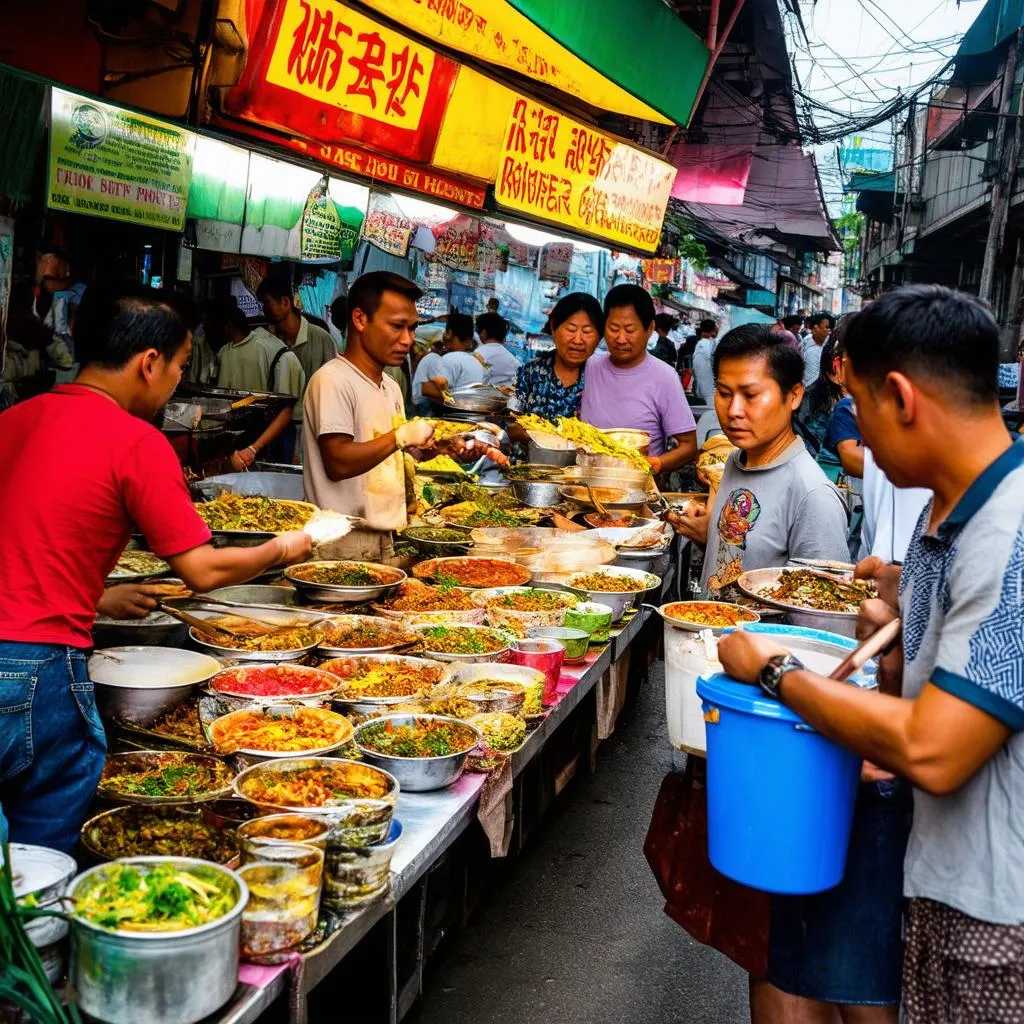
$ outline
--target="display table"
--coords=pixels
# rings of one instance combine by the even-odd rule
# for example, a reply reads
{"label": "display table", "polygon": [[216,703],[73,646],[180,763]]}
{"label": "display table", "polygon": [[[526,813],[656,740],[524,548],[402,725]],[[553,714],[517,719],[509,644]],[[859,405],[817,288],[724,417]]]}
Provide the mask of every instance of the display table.
{"label": "display table", "polygon": [[[294,956],[292,963],[266,967],[246,964],[241,967],[238,988],[230,1003],[205,1024],[248,1024],[257,1020],[280,997],[287,996],[292,1024],[306,1024],[306,996],[382,922],[390,922],[390,1020],[399,1021],[422,991],[422,919],[419,937],[420,954],[414,976],[400,983],[394,965],[397,907],[404,898],[426,900],[425,874],[448,852],[477,816],[482,792],[489,778],[481,774],[464,774],[453,787],[432,793],[400,793],[394,815],[404,828],[392,862],[392,888],[389,895],[345,915],[344,925],[311,954]],[[584,664],[564,667],[559,688],[559,700],[542,723],[529,734],[523,746],[511,756],[509,768],[513,782],[536,763],[561,728],[604,680],[616,674],[625,683],[624,660],[651,612],[643,608],[613,633],[609,643],[593,649]],[[511,786],[509,805],[520,819],[526,799],[523,786]],[[552,799],[560,788],[556,781],[550,786]],[[516,849],[526,841],[522,831]]]}

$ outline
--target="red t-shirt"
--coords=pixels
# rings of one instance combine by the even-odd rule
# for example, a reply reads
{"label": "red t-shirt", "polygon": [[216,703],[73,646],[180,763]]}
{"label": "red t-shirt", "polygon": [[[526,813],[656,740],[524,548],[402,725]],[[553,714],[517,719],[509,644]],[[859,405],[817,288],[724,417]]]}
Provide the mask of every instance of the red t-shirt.
{"label": "red t-shirt", "polygon": [[104,583],[135,528],[144,535],[151,549],[162,558],[180,554],[208,542],[211,533],[193,508],[180,465],[168,441],[155,427],[133,416],[104,395],[70,383],[18,405],[0,415],[0,640],[60,644],[81,648],[92,647],[91,631]]}

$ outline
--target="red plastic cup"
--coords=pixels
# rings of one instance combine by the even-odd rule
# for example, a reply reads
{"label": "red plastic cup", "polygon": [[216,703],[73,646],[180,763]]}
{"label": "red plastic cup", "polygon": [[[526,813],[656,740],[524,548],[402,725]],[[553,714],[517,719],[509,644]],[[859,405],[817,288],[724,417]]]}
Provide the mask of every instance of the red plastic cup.
{"label": "red plastic cup", "polygon": [[542,671],[545,676],[545,685],[542,701],[545,706],[552,706],[558,702],[557,688],[559,683],[565,652],[564,646],[554,639],[520,639],[512,645],[510,653],[511,663],[530,667]]}

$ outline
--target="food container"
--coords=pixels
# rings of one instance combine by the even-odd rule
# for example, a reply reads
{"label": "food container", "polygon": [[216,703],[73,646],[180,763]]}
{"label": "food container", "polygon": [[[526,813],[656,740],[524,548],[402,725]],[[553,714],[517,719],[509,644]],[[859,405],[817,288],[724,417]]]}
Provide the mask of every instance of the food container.
{"label": "food container", "polygon": [[602,643],[607,642],[614,615],[614,610],[610,605],[597,602],[581,602],[567,610],[565,621],[566,627],[589,631],[591,643]]}
{"label": "food container", "polygon": [[613,621],[618,621],[642,599],[647,592],[661,585],[661,579],[657,576],[643,571],[613,566],[603,566],[596,570],[603,574],[636,581],[643,584],[642,589],[636,590],[610,591],[603,590],[591,591],[577,585],[578,581],[590,573],[580,573],[571,575],[566,581],[566,585],[574,592],[583,596],[587,600],[606,604],[613,609]]}
{"label": "food container", "polygon": [[527,447],[528,463],[535,465],[567,467],[576,464],[577,450],[575,445],[560,438],[556,435],[551,435],[555,439],[560,441],[568,447],[544,447],[538,444],[532,437],[528,440]]}
{"label": "food container", "polygon": [[[661,605],[657,610],[663,619],[667,627],[696,632],[709,628],[714,635],[719,635],[725,630],[734,628],[738,625],[747,625],[760,621],[760,616],[752,609],[729,602],[701,601],[682,601]],[[712,621],[717,613],[735,620],[716,625]]]}
{"label": "food container", "polygon": [[190,627],[189,632],[190,641],[197,646],[222,659],[265,664],[271,664],[301,661],[319,647],[319,639],[300,648],[267,651],[247,650],[225,646],[204,640],[198,636],[195,627]]}
{"label": "food container", "polygon": [[[420,563],[413,568],[413,575],[419,579],[442,579],[446,577],[453,579],[458,587],[465,590],[478,590],[493,589],[497,586],[522,586],[529,583],[531,576],[530,570],[516,563],[512,556],[467,556],[431,559]],[[504,584],[476,584],[464,581],[466,577],[460,578],[459,568],[481,572],[489,570],[505,574],[509,581]]]}
{"label": "food container", "polygon": [[368,562],[358,563],[386,578],[386,582],[363,585],[324,584],[312,582],[302,579],[300,573],[304,570],[315,567],[333,567],[346,563],[355,564],[355,560],[326,560],[308,562],[288,567],[284,572],[285,577],[290,581],[306,600],[317,602],[362,603],[378,599],[407,579],[405,572],[392,566]]}
{"label": "food container", "polygon": [[[107,1024],[138,1024],[143,1021],[164,1024],[194,1024],[217,1011],[230,999],[238,983],[240,918],[249,896],[246,884],[234,871],[203,861],[189,858],[146,857],[125,859],[114,863],[138,865],[141,870],[167,861],[191,870],[228,877],[238,896],[233,908],[222,917],[199,927],[171,932],[133,932],[109,930],[75,917],[71,926],[70,980],[82,1011]],[[98,873],[110,871],[114,865],[104,863],[81,874],[68,887],[71,898],[91,884]]]}
{"label": "food container", "polygon": [[324,851],[308,844],[280,843],[260,846],[253,856],[244,850],[245,862],[239,873],[249,888],[251,898],[242,915],[241,938],[241,955],[247,958],[260,957],[296,946],[312,933],[317,924],[324,863]]}
{"label": "food container", "polygon": [[103,716],[121,718],[140,725],[149,725],[165,712],[177,706],[194,693],[221,668],[220,662],[208,655],[174,648],[151,646],[131,646],[97,650],[88,661],[88,676],[94,683],[97,706]]}
{"label": "food container", "polygon": [[587,656],[590,639],[590,632],[580,628],[562,627],[540,627],[529,631],[529,638],[548,639],[560,643],[564,649],[564,664],[572,664],[582,662]]}
{"label": "food container", "polygon": [[330,829],[325,823],[314,818],[295,813],[282,813],[263,816],[241,823],[237,828],[237,837],[240,846],[250,860],[258,858],[258,851],[267,845],[300,843],[325,850]]}
{"label": "food container", "polygon": [[258,810],[249,802],[238,798],[229,797],[203,803],[199,807],[200,814],[203,820],[218,828],[227,830],[234,829],[257,816]]}
{"label": "food container", "polygon": [[372,647],[345,647],[339,641],[326,638],[320,645],[319,652],[321,656],[329,658],[339,658],[352,655],[386,653],[410,646],[416,642],[416,637],[405,631],[401,624],[389,618],[365,615],[332,615],[330,622],[325,624],[325,630],[334,624],[340,627],[376,627],[388,630],[393,636],[392,642]]}
{"label": "food container", "polygon": [[164,612],[155,609],[142,619],[115,620],[98,614],[93,627],[93,638],[94,646],[101,649],[119,646],[151,646],[180,647],[187,636],[188,626]]}
{"label": "food container", "polygon": [[[432,659],[385,654],[381,655],[360,655],[324,662],[322,669],[339,677],[339,690],[332,703],[333,708],[343,714],[349,713],[372,714],[386,712],[390,705],[401,703],[448,679],[451,670],[448,664]],[[346,680],[367,668],[380,667],[386,672],[389,666],[410,668],[424,675],[422,686],[417,690],[405,693],[386,696],[365,696],[353,690],[346,690]]]}
{"label": "food container", "polygon": [[[450,626],[427,625],[416,627],[415,631],[422,639],[423,653],[426,657],[445,662],[471,664],[487,662],[502,662],[507,660],[509,650],[514,637],[503,630],[481,626],[454,625]],[[432,642],[437,630],[445,630],[448,634],[472,636],[482,635],[494,640],[499,646],[493,650],[476,653],[447,653],[436,650]]]}
{"label": "food container", "polygon": [[[518,633],[536,627],[550,625],[563,625],[566,610],[577,602],[578,598],[572,593],[536,587],[506,587],[476,592],[474,599],[485,611],[488,622],[493,627],[510,629]],[[547,594],[553,594],[558,598],[557,607],[541,610],[519,610],[504,606],[499,599],[506,595],[518,593],[529,593],[535,590]]]}
{"label": "food container", "polygon": [[411,629],[423,625],[482,625],[485,620],[485,612],[483,608],[479,608],[444,611],[395,611],[381,606],[373,605],[373,610],[381,615],[401,624],[405,628]]}
{"label": "food container", "polygon": [[[230,866],[237,862],[240,848],[230,829],[222,829],[204,820],[199,810],[186,807],[147,807],[129,805],[101,812],[87,821],[81,829],[82,846],[98,860],[107,861],[127,856],[187,856]],[[133,837],[130,843],[138,848],[128,851],[125,843],[112,847],[111,833],[120,833],[126,837]],[[186,850],[180,831],[182,825],[196,827],[188,833],[188,845],[194,848]],[[162,838],[156,836],[157,819],[168,824],[168,833]],[[178,837],[173,834],[174,830],[180,830]]]}
{"label": "food container", "polygon": [[[470,528],[452,525],[443,528],[433,527],[409,527],[399,535],[401,539],[409,542],[423,555],[429,558],[458,555],[473,547]],[[432,539],[432,535],[442,529],[452,534],[452,539]]]}
{"label": "food container", "polygon": [[514,480],[511,485],[516,497],[524,506],[538,508],[549,508],[562,504],[561,483],[529,480]]}
{"label": "food container", "polygon": [[325,859],[323,901],[326,906],[337,908],[355,907],[370,902],[387,892],[390,880],[390,867],[395,848],[402,836],[402,824],[394,820],[385,836],[378,843],[358,845],[333,843],[328,846]]}
{"label": "food container", "polygon": [[520,481],[551,482],[563,482],[566,470],[562,467],[540,464],[523,463],[515,466],[508,467],[502,470],[502,476],[511,482]]}
{"label": "food container", "polygon": [[557,690],[564,660],[565,648],[560,642],[546,639],[524,639],[516,642],[511,651],[510,658],[513,664],[536,669],[545,675],[545,686],[542,701],[545,706],[552,706],[558,702]]}
{"label": "food container", "polygon": [[255,606],[292,607],[298,603],[298,594],[293,588],[286,586],[251,584],[244,584],[234,586],[219,588],[209,592],[205,596],[215,600]]}
{"label": "food container", "polygon": [[[75,860],[65,853],[45,847],[30,844],[12,843],[8,847],[10,851],[14,895],[20,904],[28,900],[38,909],[62,910],[59,903],[68,883],[78,870]],[[34,947],[43,955],[45,950],[49,955],[43,959],[55,960],[58,965],[63,966],[63,955],[59,947],[54,948],[68,933],[68,922],[62,917],[38,917],[24,920],[25,931]]]}
{"label": "food container", "polygon": [[[227,668],[218,672],[210,681],[210,687],[215,693],[244,700],[255,705],[286,701],[312,706],[320,706],[329,700],[338,686],[338,678],[320,669],[299,665],[286,664],[279,666],[259,665]],[[281,687],[274,692],[263,683],[280,676]],[[268,691],[256,693],[255,689]]]}
{"label": "food container", "polygon": [[633,449],[644,455],[648,453],[651,440],[650,434],[642,430],[631,428],[610,428],[602,431],[609,439],[623,447]]}
{"label": "food container", "polygon": [[[590,485],[594,495],[607,509],[640,512],[648,498],[647,491],[637,488],[596,486]],[[578,485],[561,485],[560,492],[563,497],[591,509],[596,507],[587,487]]]}
{"label": "food container", "polygon": [[[481,742],[482,737],[478,731],[464,722],[443,716],[424,714],[395,714],[369,720],[356,728],[355,741],[364,760],[385,770],[397,779],[404,792],[426,792],[444,788],[454,783],[462,774],[467,756],[471,750]],[[424,757],[402,757],[379,752],[366,745],[363,741],[367,734],[381,728],[381,722],[390,722],[394,727],[411,726],[424,722],[436,722],[459,727],[467,732],[467,746],[457,752],[440,756]]]}
{"label": "food container", "polygon": [[[146,750],[109,754],[96,792],[100,798],[121,804],[133,804],[145,806],[170,806],[195,803],[223,798],[230,793],[234,772],[225,762],[213,756],[179,751],[163,751]],[[195,767],[211,777],[209,787],[175,794],[139,792],[130,792],[119,786],[115,787],[109,780],[114,775],[142,775],[148,772]]]}
{"label": "food container", "polygon": [[786,617],[792,625],[834,633],[853,638],[856,636],[856,624],[857,612],[837,612],[804,608],[766,597],[764,591],[777,585],[781,577],[787,570],[783,568],[764,568],[745,572],[738,578],[737,585],[741,592],[754,600],[785,611]]}
{"label": "food container", "polygon": [[[270,760],[284,758],[328,756],[352,740],[353,730],[351,722],[341,714],[319,708],[280,705],[275,707],[252,708],[231,712],[216,719],[209,727],[209,738],[221,755],[234,757],[239,765],[249,765]],[[331,730],[332,736],[328,742],[305,749],[290,750],[232,746],[225,736],[238,721],[251,719],[253,715],[268,719],[293,719],[300,716],[308,721],[317,720],[325,730]]]}
{"label": "food container", "polygon": [[[450,681],[457,686],[459,695],[471,701],[480,713],[499,712],[528,715],[540,713],[546,681],[545,673],[536,668],[515,664],[482,664],[458,668]],[[474,685],[485,681],[494,681],[505,686],[489,686],[477,689]]]}
{"label": "food container", "polygon": [[575,466],[566,469],[564,483],[589,484],[594,487],[605,487],[633,489],[651,491],[653,481],[650,473],[618,457],[580,453]]}
{"label": "food container", "polygon": [[[385,771],[368,764],[336,758],[290,758],[257,764],[240,773],[234,783],[235,792],[255,805],[264,814],[287,812],[297,813],[321,821],[330,828],[329,845],[342,835],[362,837],[366,842],[382,839],[388,832],[399,790],[398,781]],[[268,798],[256,795],[258,788],[266,784],[277,784],[298,770],[331,769],[333,793],[329,803],[305,802],[298,797],[291,803],[271,803]]]}

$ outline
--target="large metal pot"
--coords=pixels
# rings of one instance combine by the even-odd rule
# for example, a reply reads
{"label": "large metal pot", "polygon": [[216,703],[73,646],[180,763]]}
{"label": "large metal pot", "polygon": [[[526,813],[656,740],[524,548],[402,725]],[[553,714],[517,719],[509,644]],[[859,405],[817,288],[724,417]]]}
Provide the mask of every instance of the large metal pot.
{"label": "large metal pot", "polygon": [[529,464],[566,467],[575,465],[577,457],[577,450],[575,446],[563,449],[542,447],[530,439],[527,446]]}
{"label": "large metal pot", "polygon": [[[170,862],[181,867],[228,875],[237,888],[238,898],[232,910],[222,918],[200,927],[173,932],[113,932],[75,917],[71,929],[70,980],[84,1013],[108,1024],[138,1024],[143,1021],[164,1024],[194,1024],[219,1010],[231,997],[237,985],[241,915],[250,895],[244,881],[235,873],[212,863],[190,858],[142,857],[113,862],[149,865]],[[68,888],[71,899],[100,872],[109,872],[114,865],[102,864],[79,875]]]}
{"label": "large metal pot", "polygon": [[537,508],[548,508],[562,504],[561,483],[555,482],[524,480],[514,480],[511,485],[516,498],[525,506]]}

